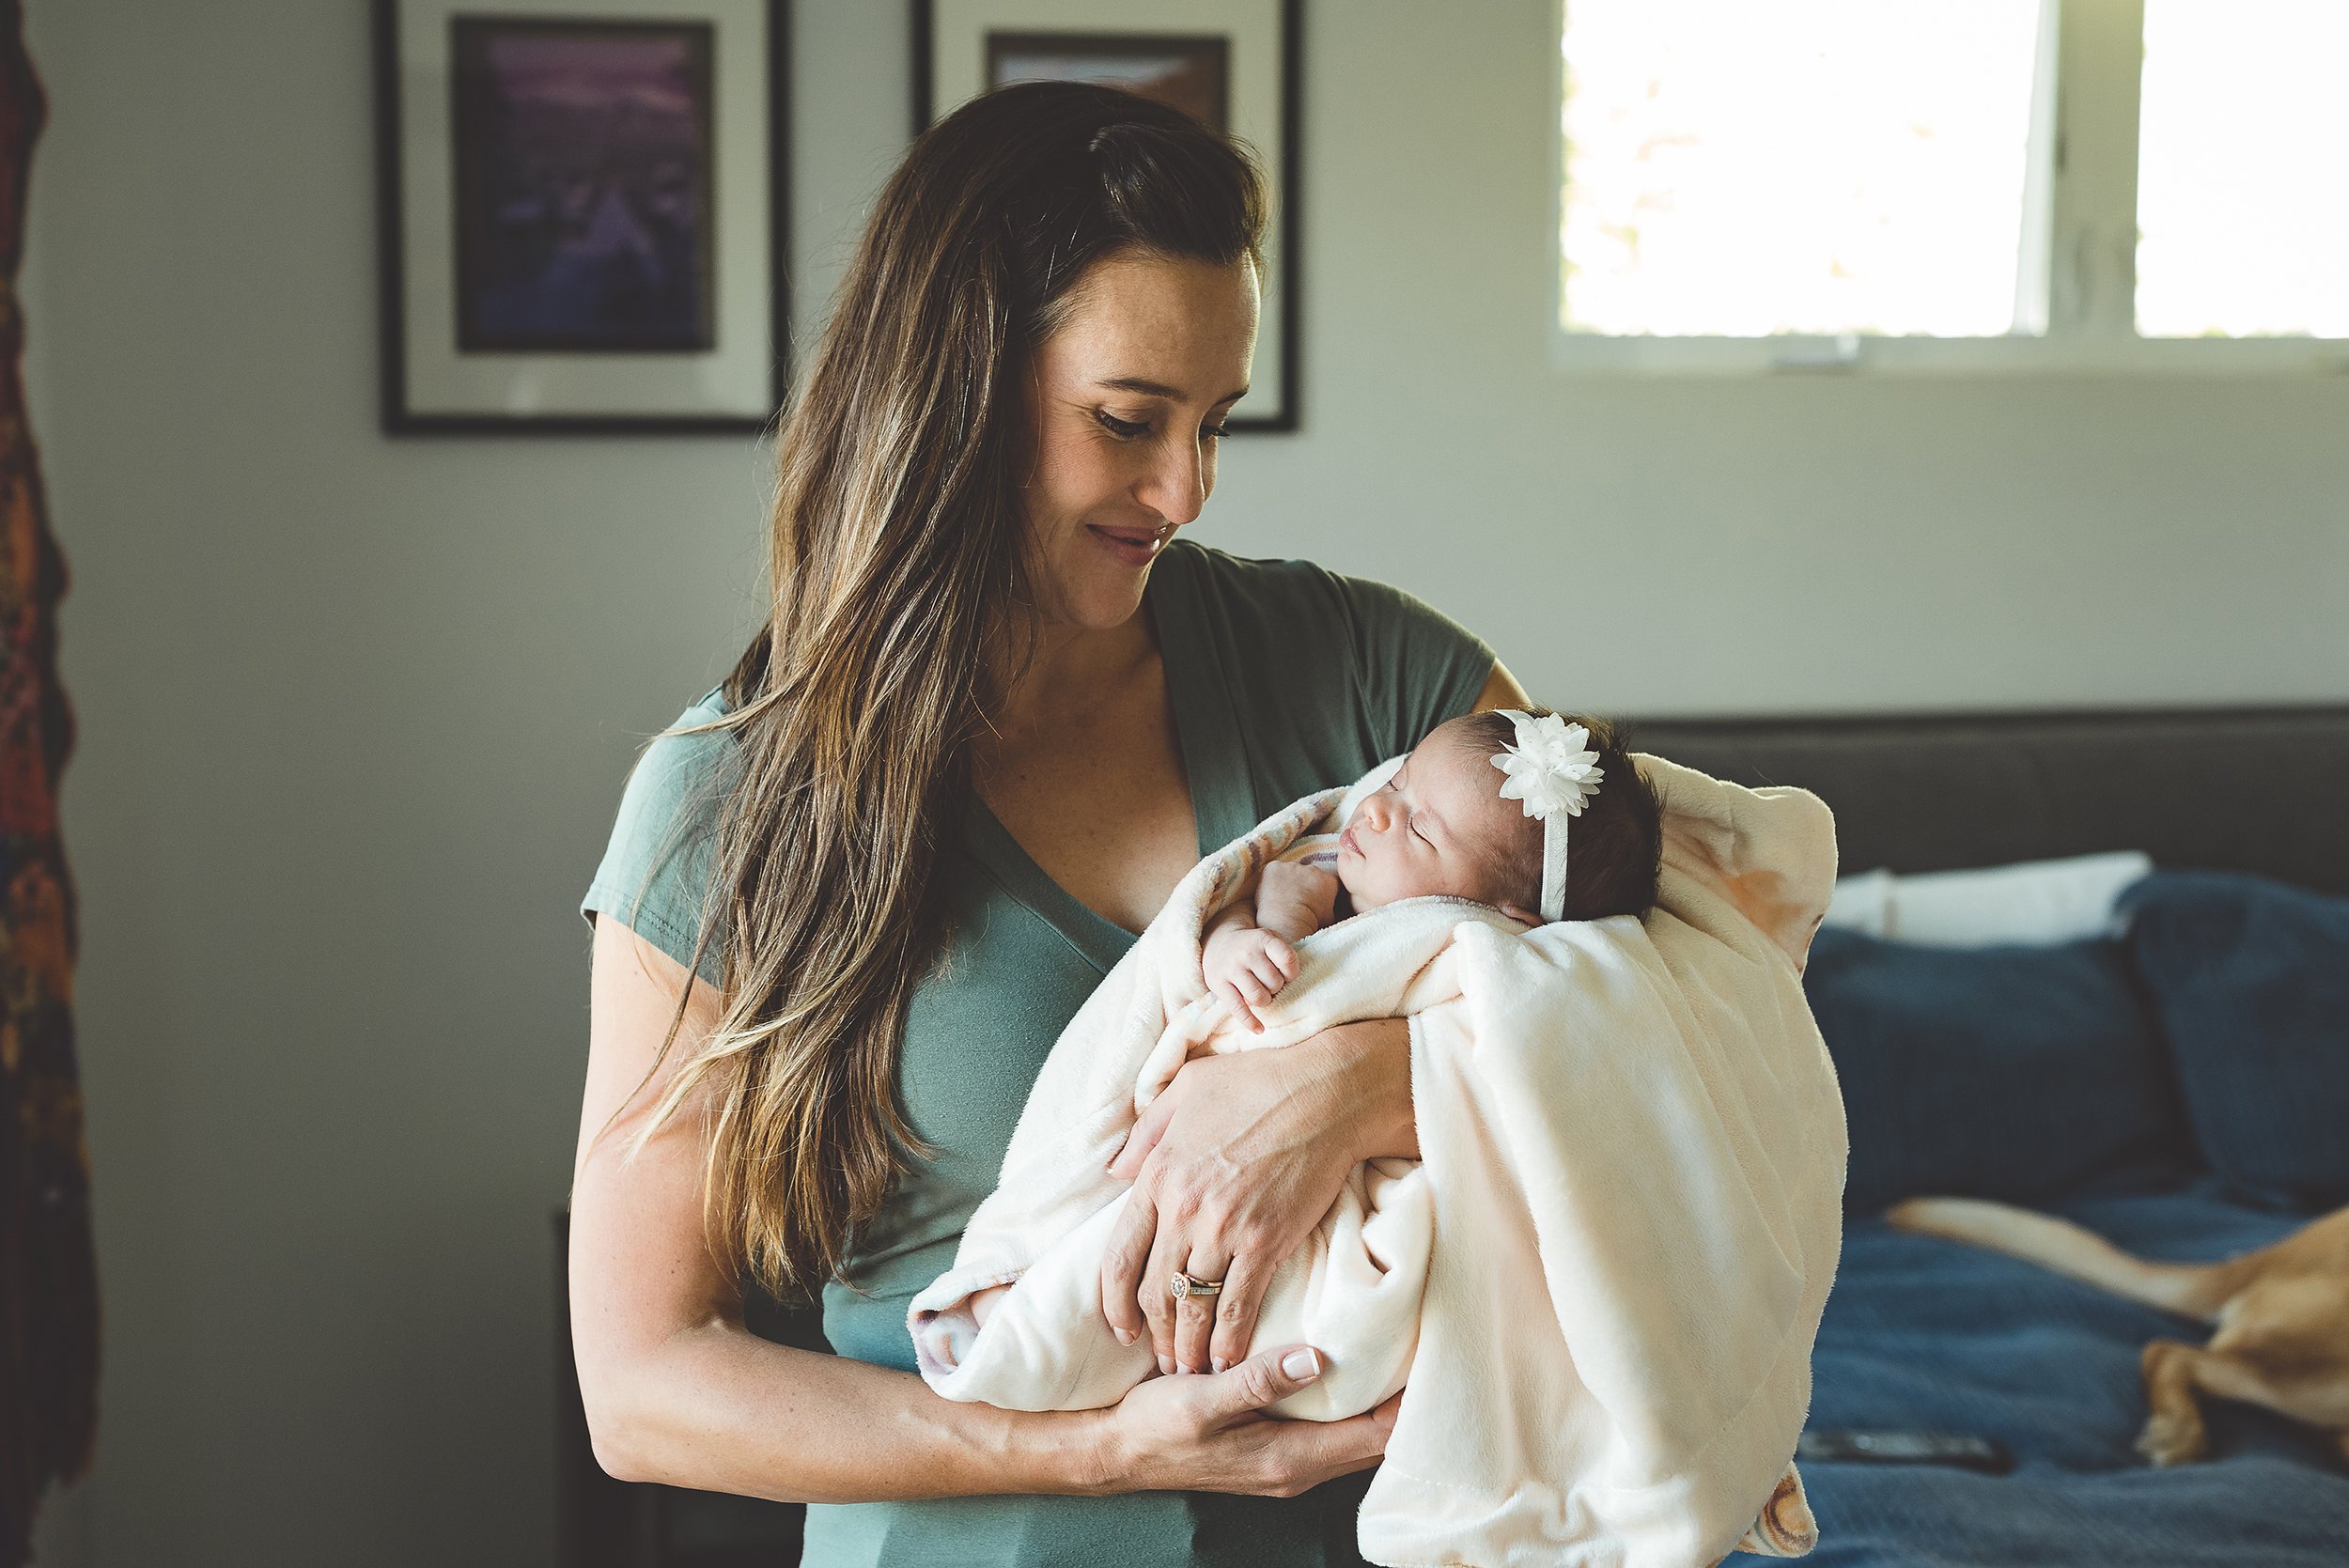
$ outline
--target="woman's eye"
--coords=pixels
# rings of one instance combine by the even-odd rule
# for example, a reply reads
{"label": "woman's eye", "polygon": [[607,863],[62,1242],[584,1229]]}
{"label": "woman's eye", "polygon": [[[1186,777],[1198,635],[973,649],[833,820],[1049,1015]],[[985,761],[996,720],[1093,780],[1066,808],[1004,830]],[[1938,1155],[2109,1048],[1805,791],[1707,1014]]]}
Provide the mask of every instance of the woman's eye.
{"label": "woman's eye", "polygon": [[[1112,434],[1121,440],[1136,439],[1149,434],[1152,426],[1146,421],[1133,421],[1121,418],[1104,410],[1096,410],[1095,416],[1097,422]],[[1221,423],[1200,427],[1200,437],[1202,441],[1221,440],[1229,433],[1227,427]]]}

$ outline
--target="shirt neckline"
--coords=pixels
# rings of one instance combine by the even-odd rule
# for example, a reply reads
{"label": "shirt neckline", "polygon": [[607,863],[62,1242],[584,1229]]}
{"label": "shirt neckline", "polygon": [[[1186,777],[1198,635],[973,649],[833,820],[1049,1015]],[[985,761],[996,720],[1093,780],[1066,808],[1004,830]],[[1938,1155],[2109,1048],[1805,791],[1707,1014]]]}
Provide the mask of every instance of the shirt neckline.
{"label": "shirt neckline", "polygon": [[[1144,587],[1143,613],[1153,615],[1177,740],[1192,801],[1198,854],[1204,858],[1255,825],[1244,737],[1214,640],[1206,635],[1197,577],[1201,547],[1180,540],[1163,549]],[[1092,909],[1050,878],[973,790],[970,818],[972,848],[1012,894],[1062,934],[1088,960],[1106,973],[1139,937]]]}

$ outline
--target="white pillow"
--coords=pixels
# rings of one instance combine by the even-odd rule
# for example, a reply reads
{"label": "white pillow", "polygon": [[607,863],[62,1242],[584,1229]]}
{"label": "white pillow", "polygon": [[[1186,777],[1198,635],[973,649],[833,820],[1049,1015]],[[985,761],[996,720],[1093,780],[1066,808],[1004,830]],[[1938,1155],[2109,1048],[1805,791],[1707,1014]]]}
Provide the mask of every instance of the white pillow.
{"label": "white pillow", "polygon": [[1973,870],[1899,876],[1882,868],[1840,878],[1824,923],[1884,939],[1929,946],[1964,947],[2009,944],[2049,944],[2115,934],[2121,927],[2115,906],[2121,893],[2154,869],[2149,855],[2127,850]]}

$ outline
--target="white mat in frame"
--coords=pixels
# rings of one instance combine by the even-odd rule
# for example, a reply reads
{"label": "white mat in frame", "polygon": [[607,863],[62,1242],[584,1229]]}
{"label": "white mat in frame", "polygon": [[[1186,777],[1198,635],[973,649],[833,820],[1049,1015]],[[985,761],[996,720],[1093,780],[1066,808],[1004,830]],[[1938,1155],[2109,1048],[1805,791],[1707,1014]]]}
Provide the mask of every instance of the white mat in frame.
{"label": "white mat in frame", "polygon": [[[384,423],[394,431],[492,430],[750,430],[766,424],[784,394],[786,331],[786,6],[784,0],[376,0],[383,243]],[[665,352],[460,352],[458,346],[455,180],[451,74],[452,22],[459,17],[601,23],[707,22],[713,31],[710,92],[713,345],[705,350]]]}

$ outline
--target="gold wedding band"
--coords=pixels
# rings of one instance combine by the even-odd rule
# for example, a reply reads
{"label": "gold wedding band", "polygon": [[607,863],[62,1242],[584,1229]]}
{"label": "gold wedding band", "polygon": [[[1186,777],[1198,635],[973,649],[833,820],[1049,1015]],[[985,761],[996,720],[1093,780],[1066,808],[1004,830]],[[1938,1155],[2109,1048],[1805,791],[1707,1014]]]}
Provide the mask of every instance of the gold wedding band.
{"label": "gold wedding band", "polygon": [[1222,1281],[1203,1280],[1179,1271],[1174,1275],[1170,1287],[1171,1296],[1177,1300],[1189,1297],[1210,1298],[1219,1295],[1223,1287]]}

